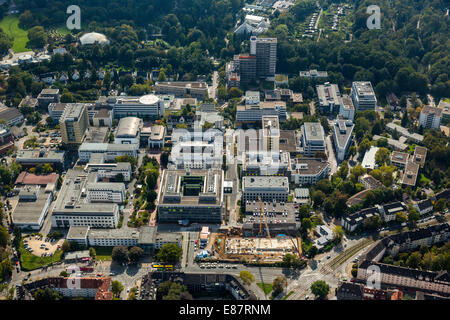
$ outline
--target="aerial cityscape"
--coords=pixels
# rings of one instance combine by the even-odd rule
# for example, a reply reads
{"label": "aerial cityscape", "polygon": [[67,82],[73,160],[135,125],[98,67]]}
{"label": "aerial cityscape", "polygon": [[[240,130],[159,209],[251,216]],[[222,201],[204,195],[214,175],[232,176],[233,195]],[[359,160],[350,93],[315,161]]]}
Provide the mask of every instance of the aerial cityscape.
{"label": "aerial cityscape", "polygon": [[[362,300],[450,300],[450,37],[449,2],[438,0],[128,0],[4,0],[0,2],[0,301],[136,300],[141,301],[182,300],[189,301]],[[270,304],[257,303],[250,308],[223,308],[223,314],[270,315]],[[213,316],[213,309],[188,309],[176,310],[181,315]]]}

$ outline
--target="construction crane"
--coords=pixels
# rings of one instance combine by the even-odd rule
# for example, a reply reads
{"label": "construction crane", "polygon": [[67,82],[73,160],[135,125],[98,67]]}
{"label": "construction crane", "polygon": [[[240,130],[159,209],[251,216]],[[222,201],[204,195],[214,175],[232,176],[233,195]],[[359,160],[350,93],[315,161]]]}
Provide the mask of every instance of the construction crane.
{"label": "construction crane", "polygon": [[262,197],[258,197],[259,202],[260,206],[260,213],[261,217],[260,218],[260,222],[259,235],[262,236],[262,223],[263,219],[266,227],[266,229],[267,235],[270,240],[271,238],[269,228],[266,220],[264,211],[263,204],[261,198]]}

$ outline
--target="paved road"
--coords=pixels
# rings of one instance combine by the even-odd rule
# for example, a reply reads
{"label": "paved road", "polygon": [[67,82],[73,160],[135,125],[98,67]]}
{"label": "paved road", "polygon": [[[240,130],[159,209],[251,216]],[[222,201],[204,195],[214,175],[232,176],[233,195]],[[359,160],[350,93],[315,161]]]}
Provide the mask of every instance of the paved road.
{"label": "paved road", "polygon": [[326,138],[326,144],[328,152],[328,158],[330,165],[330,176],[337,172],[338,168],[338,166],[331,139],[331,135],[328,135]]}

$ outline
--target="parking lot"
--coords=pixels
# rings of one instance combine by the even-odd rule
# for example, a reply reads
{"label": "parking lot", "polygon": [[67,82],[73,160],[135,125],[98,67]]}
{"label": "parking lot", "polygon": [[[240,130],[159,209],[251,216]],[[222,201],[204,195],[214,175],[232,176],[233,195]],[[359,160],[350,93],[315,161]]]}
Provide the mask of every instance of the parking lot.
{"label": "parking lot", "polygon": [[37,256],[52,256],[56,250],[62,246],[63,239],[52,241],[49,239],[44,239],[39,236],[29,236],[24,239],[24,246],[26,250]]}

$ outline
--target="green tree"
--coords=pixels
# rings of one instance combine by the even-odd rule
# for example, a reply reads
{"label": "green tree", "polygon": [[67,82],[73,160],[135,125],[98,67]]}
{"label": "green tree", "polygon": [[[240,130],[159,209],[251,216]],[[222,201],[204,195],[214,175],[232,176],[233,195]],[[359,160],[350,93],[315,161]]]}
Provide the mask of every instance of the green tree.
{"label": "green tree", "polygon": [[28,40],[29,38],[28,46],[32,48],[42,49],[47,43],[48,38],[46,33],[43,27],[39,26],[36,26],[28,30]]}
{"label": "green tree", "polygon": [[317,280],[319,281],[315,281],[311,286],[311,291],[316,297],[320,299],[324,299],[328,294],[330,290],[330,288],[328,284],[325,281],[321,280]]}
{"label": "green tree", "polygon": [[161,248],[157,254],[157,260],[163,262],[167,263],[176,264],[179,262],[182,255],[182,248],[180,248],[177,244],[173,243],[168,243],[170,244],[164,244]]}
{"label": "green tree", "polygon": [[0,247],[4,247],[4,249],[7,245],[9,240],[9,235],[8,231],[5,227],[1,226],[0,227]]}
{"label": "green tree", "polygon": [[420,252],[415,251],[417,252],[413,252],[408,258],[406,262],[406,263],[408,266],[408,267],[416,269],[417,268],[418,268],[422,260],[422,257],[420,253]]}
{"label": "green tree", "polygon": [[71,248],[71,247],[70,243],[66,240],[65,239],[61,247],[61,248],[64,253],[70,252]]}
{"label": "green tree", "polygon": [[333,228],[334,240],[337,244],[338,243],[342,241],[345,233],[342,227],[337,225]]}
{"label": "green tree", "polygon": [[139,259],[141,259],[144,254],[144,252],[142,248],[134,246],[129,251],[129,257],[130,261],[135,262],[139,261]]}
{"label": "green tree", "polygon": [[396,215],[396,221],[400,223],[403,223],[407,221],[408,220],[407,216],[405,212],[397,212]]}
{"label": "green tree", "polygon": [[54,301],[61,300],[62,298],[61,294],[49,288],[46,288],[42,289],[38,289],[34,294],[34,299],[38,301]]}
{"label": "green tree", "polygon": [[114,297],[118,298],[119,297],[121,292],[123,291],[124,287],[122,283],[118,281],[115,280],[111,282],[111,290],[114,296]]}
{"label": "green tree", "polygon": [[380,148],[379,148],[375,155],[375,160],[378,165],[381,166],[385,164],[389,164],[390,162],[390,153],[389,149],[382,147]]}
{"label": "green tree", "polygon": [[90,247],[89,249],[89,253],[90,257],[92,257],[94,260],[96,257],[96,251],[94,247]]}
{"label": "green tree", "polygon": [[111,256],[113,261],[120,263],[128,262],[128,252],[127,247],[123,246],[117,246],[113,248]]}
{"label": "green tree", "polygon": [[444,198],[442,198],[435,202],[433,208],[435,212],[440,212],[440,213],[444,212],[447,207],[447,200]]}
{"label": "green tree", "polygon": [[245,284],[249,285],[256,280],[253,274],[248,271],[244,270],[242,271],[241,271],[239,276],[240,278]]}
{"label": "green tree", "polygon": [[283,292],[287,286],[287,280],[285,276],[279,276],[273,280],[273,296],[276,296]]}

